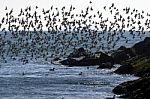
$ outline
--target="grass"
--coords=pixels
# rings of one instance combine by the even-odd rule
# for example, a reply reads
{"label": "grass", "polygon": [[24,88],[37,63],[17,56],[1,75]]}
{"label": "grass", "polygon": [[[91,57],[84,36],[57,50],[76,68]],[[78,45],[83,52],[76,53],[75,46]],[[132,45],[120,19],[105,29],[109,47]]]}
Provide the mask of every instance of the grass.
{"label": "grass", "polygon": [[132,62],[133,67],[134,65],[135,71],[146,68],[150,68],[150,58],[149,58],[144,57],[140,58]]}

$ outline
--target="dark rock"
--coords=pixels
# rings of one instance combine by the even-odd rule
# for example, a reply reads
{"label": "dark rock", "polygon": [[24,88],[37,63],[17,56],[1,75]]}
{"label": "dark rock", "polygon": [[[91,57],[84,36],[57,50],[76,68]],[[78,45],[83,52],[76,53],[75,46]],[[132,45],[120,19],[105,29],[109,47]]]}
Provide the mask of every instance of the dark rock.
{"label": "dark rock", "polygon": [[150,77],[143,77],[145,78],[136,79],[138,80],[128,81],[123,83],[114,88],[113,91],[115,94],[120,94],[122,95],[121,98],[137,99],[149,99],[150,85],[149,87],[150,83]]}
{"label": "dark rock", "polygon": [[121,46],[116,50],[125,50],[127,48],[125,46]]}
{"label": "dark rock", "polygon": [[79,61],[80,65],[78,66],[86,66],[97,65],[101,64],[101,60],[98,58],[92,58],[86,57]]}
{"label": "dark rock", "polygon": [[58,61],[62,59],[59,58],[54,58],[53,61]]}
{"label": "dark rock", "polygon": [[99,59],[101,63],[105,63],[110,62],[112,64],[114,64],[114,59],[110,56],[104,53],[100,52],[100,55],[98,59]]}
{"label": "dark rock", "polygon": [[[101,65],[103,63],[111,62],[109,63],[114,64],[113,58],[112,57],[107,55],[107,54],[100,52],[97,54],[93,54],[95,55],[85,57],[79,60],[78,60],[74,58],[69,58],[60,62],[62,65],[75,66],[88,66],[97,65]],[[100,54],[99,55],[99,56],[96,55]]]}
{"label": "dark rock", "polygon": [[[137,76],[138,76],[142,77],[136,80],[130,81],[128,81],[123,83],[117,86],[113,89],[113,91],[115,94],[119,94],[122,96],[119,98],[132,99],[149,99],[150,97],[150,71],[149,62],[143,62],[144,57],[147,61],[148,60],[150,56],[150,51],[149,53],[150,47],[150,37],[146,37],[145,40],[140,42],[136,44],[129,50],[122,48],[121,48],[111,56],[114,57],[114,60],[121,58],[121,59],[117,62],[123,63],[121,62],[125,61],[125,63],[131,63],[136,66],[133,69],[133,66],[129,64],[125,65],[122,66],[118,68],[115,72],[115,73],[124,74],[133,74]],[[122,56],[126,59],[124,59],[120,57]],[[141,65],[136,65],[136,64],[140,64]],[[131,57],[126,57],[129,56]],[[143,60],[140,60],[141,59]],[[143,63],[140,63],[141,62]],[[136,67],[137,66],[139,67]]]}
{"label": "dark rock", "polygon": [[78,58],[82,56],[88,56],[90,54],[86,51],[88,50],[86,50],[82,47],[78,49],[76,49],[71,53],[70,54],[68,57],[69,58]]}
{"label": "dark rock", "polygon": [[71,59],[67,59],[60,62],[62,65],[75,66],[86,66],[97,65],[101,64],[100,60],[99,59],[91,58],[85,58],[81,60]]}
{"label": "dark rock", "polygon": [[106,99],[115,99],[115,95],[114,95],[110,97],[106,97]]}
{"label": "dark rock", "polygon": [[127,48],[123,46],[122,45],[119,49],[118,47],[118,50],[111,54],[113,55],[111,55],[114,59],[115,63],[120,64],[125,61],[133,57],[141,55],[149,55],[150,57],[150,50],[149,52],[150,48],[150,37],[147,37],[143,40],[145,41],[142,41],[138,43],[137,43],[131,48]]}
{"label": "dark rock", "polygon": [[104,68],[112,69],[110,68],[115,67],[109,62],[105,63],[103,63],[96,69],[106,69]]}
{"label": "dark rock", "polygon": [[129,56],[123,51],[118,51],[114,53],[111,55],[113,57],[116,64],[119,64],[123,61],[129,59]]}
{"label": "dark rock", "polygon": [[145,54],[150,53],[150,37],[147,37],[144,39],[145,40],[138,43],[136,43],[133,47],[134,50],[136,54],[141,55]]}
{"label": "dark rock", "polygon": [[114,71],[115,73],[120,74],[132,74],[134,70],[134,67],[130,64],[126,64],[121,66],[116,70]]}
{"label": "dark rock", "polygon": [[144,68],[139,70],[135,72],[134,73],[135,76],[144,77],[146,77],[150,76],[150,67],[148,68]]}
{"label": "dark rock", "polygon": [[113,55],[110,55],[114,58],[114,62],[117,64],[121,64],[122,62],[127,60],[135,56],[136,56],[132,48],[127,48],[123,50],[119,50],[111,54]]}
{"label": "dark rock", "polygon": [[118,94],[123,94],[128,91],[124,88],[126,86],[120,85],[116,86],[113,90],[113,93],[120,95]]}
{"label": "dark rock", "polygon": [[59,62],[63,65],[74,66],[78,66],[78,61],[74,59],[69,58],[67,59]]}

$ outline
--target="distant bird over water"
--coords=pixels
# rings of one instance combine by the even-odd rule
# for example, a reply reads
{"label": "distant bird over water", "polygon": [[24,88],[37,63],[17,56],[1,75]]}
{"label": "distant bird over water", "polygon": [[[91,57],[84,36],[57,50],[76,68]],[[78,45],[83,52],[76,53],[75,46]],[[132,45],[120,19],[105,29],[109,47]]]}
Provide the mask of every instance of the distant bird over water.
{"label": "distant bird over water", "polygon": [[56,69],[54,68],[50,69],[48,70],[50,71],[54,71]]}
{"label": "distant bird over water", "polygon": [[79,75],[82,75],[83,73],[84,72],[80,72]]}

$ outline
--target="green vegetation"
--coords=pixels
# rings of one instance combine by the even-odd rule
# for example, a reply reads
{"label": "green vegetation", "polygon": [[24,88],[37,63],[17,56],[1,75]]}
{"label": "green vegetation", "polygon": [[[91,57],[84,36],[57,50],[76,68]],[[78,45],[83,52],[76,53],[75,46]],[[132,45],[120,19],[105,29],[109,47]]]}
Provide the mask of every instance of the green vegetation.
{"label": "green vegetation", "polygon": [[135,62],[133,65],[136,70],[142,69],[145,68],[150,68],[150,59],[144,58],[140,58],[142,59],[139,59],[136,61]]}
{"label": "green vegetation", "polygon": [[139,79],[132,81],[125,82],[114,88],[113,91],[116,94],[123,94],[119,97],[121,98],[130,99],[149,99],[150,95],[149,96],[150,89],[150,85],[149,87],[150,83],[150,58],[147,56],[138,56],[136,57],[135,57],[127,61],[127,63],[131,63],[134,69],[133,74],[135,74],[135,75],[140,77]]}
{"label": "green vegetation", "polygon": [[144,56],[137,56],[135,57],[134,57],[126,61],[125,62],[125,63],[129,63],[133,65],[135,73],[136,71],[137,73],[137,71],[145,69],[150,68],[150,57]]}

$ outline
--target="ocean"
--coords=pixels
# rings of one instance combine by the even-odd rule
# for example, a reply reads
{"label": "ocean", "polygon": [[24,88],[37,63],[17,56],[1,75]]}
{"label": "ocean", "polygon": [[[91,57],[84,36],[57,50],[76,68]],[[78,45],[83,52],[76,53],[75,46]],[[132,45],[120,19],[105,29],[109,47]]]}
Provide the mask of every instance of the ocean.
{"label": "ocean", "polygon": [[[112,89],[119,84],[125,81],[137,79],[139,78],[132,75],[119,75],[112,72],[120,66],[115,64],[115,67],[111,69],[97,69],[98,66],[73,67],[69,67],[58,64],[52,64],[51,61],[54,57],[66,57],[69,53],[73,51],[74,48],[84,47],[85,46],[91,50],[92,52],[97,51],[102,51],[104,52],[111,51],[112,49],[101,49],[101,45],[107,48],[108,43],[105,38],[107,38],[107,32],[105,37],[96,37],[93,39],[99,43],[95,43],[95,47],[91,48],[92,37],[88,38],[89,35],[85,35],[88,33],[69,34],[65,34],[64,36],[59,33],[55,34],[46,32],[38,35],[36,33],[22,34],[17,33],[13,35],[10,33],[5,33],[1,32],[0,41],[1,47],[0,70],[0,98],[3,99],[105,99],[106,97],[113,96]],[[149,32],[146,32],[146,35],[139,37],[138,36],[133,40],[132,35],[127,32],[124,36],[129,40],[127,44],[124,38],[120,38],[113,50],[118,49],[118,47],[123,45],[127,47],[131,47],[136,43],[142,40],[147,36],[149,36]],[[27,60],[26,64],[23,60]],[[82,76],[78,74],[82,72]],[[103,39],[100,42],[99,38]],[[49,70],[54,68],[54,70]],[[74,36],[74,38],[70,37]],[[116,39],[117,37],[113,38]]]}

